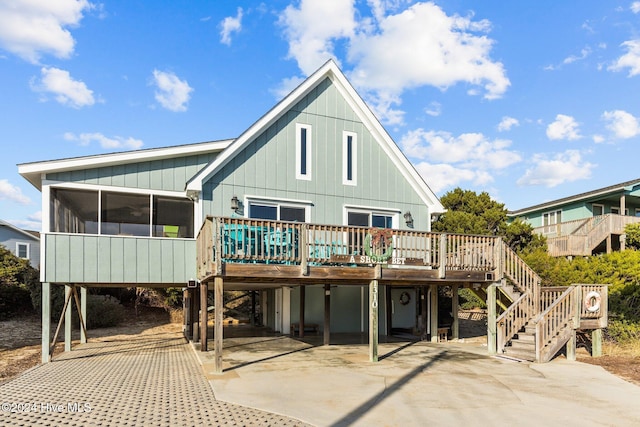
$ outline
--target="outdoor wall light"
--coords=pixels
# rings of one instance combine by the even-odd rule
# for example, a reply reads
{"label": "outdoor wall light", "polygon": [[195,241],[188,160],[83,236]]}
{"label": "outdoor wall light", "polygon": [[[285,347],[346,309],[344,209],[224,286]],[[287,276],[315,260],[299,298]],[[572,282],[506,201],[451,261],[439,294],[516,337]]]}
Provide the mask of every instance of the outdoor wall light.
{"label": "outdoor wall light", "polygon": [[404,215],[404,217],[407,227],[412,228],[413,228],[414,221],[412,217],[412,215],[408,210]]}
{"label": "outdoor wall light", "polygon": [[239,208],[239,199],[234,195],[231,200],[231,209],[235,212],[237,212]]}

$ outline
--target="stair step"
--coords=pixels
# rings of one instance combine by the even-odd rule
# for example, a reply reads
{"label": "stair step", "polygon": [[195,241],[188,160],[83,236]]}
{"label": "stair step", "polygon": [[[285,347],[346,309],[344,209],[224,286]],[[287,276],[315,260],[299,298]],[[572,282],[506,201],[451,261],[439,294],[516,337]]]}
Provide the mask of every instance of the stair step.
{"label": "stair step", "polygon": [[517,340],[525,342],[531,342],[535,343],[535,334],[533,334],[525,332],[519,332],[517,335]]}
{"label": "stair step", "polygon": [[535,353],[535,342],[522,341],[518,340],[512,340],[511,344],[511,348],[516,349],[520,349],[528,351],[534,351]]}
{"label": "stair step", "polygon": [[504,350],[504,353],[506,356],[522,360],[531,361],[531,362],[535,361],[535,351],[527,351],[519,349],[514,349],[513,347],[509,347]]}

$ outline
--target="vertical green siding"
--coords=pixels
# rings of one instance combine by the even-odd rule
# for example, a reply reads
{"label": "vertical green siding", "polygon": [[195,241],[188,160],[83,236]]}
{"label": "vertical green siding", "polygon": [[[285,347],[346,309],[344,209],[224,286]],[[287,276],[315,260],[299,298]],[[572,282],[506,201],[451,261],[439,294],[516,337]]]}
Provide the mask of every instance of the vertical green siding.
{"label": "vertical green siding", "polygon": [[[326,79],[239,153],[220,171],[203,185],[203,214],[208,215],[231,215],[229,200],[235,195],[241,198],[246,195],[270,198],[280,198],[313,201],[311,221],[317,223],[343,224],[343,208],[344,204],[394,209],[401,212],[412,211],[416,229],[429,229],[428,209],[397,167],[387,156],[382,148],[330,80]],[[312,125],[312,177],[310,181],[296,179],[295,163],[296,123]],[[342,174],[342,148],[343,130],[357,133],[357,186],[344,185]]]}
{"label": "vertical green siding", "polygon": [[45,281],[55,283],[121,283],[125,285],[162,284],[182,284],[196,275],[196,245],[194,240],[146,238],[111,236],[94,236],[55,234],[43,235],[46,253]]}
{"label": "vertical green siding", "polygon": [[48,174],[47,179],[56,181],[92,184],[121,187],[157,190],[176,191],[183,191],[187,181],[203,168],[216,157],[218,153],[211,153],[202,155],[184,156],[161,160],[135,163],[98,168]]}

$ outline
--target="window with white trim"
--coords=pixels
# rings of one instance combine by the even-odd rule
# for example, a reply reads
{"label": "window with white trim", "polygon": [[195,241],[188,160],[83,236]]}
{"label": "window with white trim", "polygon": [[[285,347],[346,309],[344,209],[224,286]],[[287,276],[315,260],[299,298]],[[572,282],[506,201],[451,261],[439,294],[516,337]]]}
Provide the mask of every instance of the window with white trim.
{"label": "window with white trim", "polygon": [[[613,214],[620,215],[620,208],[618,207],[611,207],[611,213]],[[629,211],[628,208],[625,208],[625,212],[624,215],[629,215]]]}
{"label": "window with white trim", "polygon": [[249,218],[298,222],[307,222],[308,214],[308,206],[283,202],[255,201],[249,201]]}
{"label": "window with white trim", "polygon": [[543,231],[544,234],[554,233],[557,232],[557,224],[561,223],[561,209],[556,211],[548,212],[543,214],[543,226],[545,227]]}
{"label": "window with white trim", "polygon": [[596,203],[592,204],[592,215],[595,216],[599,216],[604,215],[604,205],[600,204],[594,204]]}
{"label": "window with white trim", "polygon": [[17,243],[16,244],[16,255],[18,258],[27,259],[29,258],[29,244],[27,243],[23,243],[19,242]]}
{"label": "window with white trim", "polygon": [[311,180],[312,174],[312,129],[311,125],[301,124],[296,124],[296,179],[307,180]]}
{"label": "window with white trim", "polygon": [[352,132],[344,131],[343,136],[343,184],[348,185],[357,185],[357,134]]}
{"label": "window with white trim", "polygon": [[635,208],[635,215],[636,217],[640,217],[640,208]]}

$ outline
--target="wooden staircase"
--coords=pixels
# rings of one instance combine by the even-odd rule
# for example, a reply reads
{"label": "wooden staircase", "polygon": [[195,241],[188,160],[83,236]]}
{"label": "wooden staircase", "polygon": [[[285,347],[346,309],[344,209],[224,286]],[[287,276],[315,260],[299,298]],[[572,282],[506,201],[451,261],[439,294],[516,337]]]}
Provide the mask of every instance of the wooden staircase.
{"label": "wooden staircase", "polygon": [[[521,360],[544,363],[549,361],[564,347],[570,345],[575,350],[576,330],[580,328],[591,329],[600,329],[607,325],[607,287],[603,285],[574,285],[567,287],[540,287],[541,278],[505,244],[503,244],[502,257],[504,277],[499,287],[500,293],[512,302],[496,319],[496,352]],[[503,308],[505,300],[497,296],[496,304]],[[582,300],[586,298],[595,300],[589,306]],[[599,306],[597,310],[593,310],[596,302]]]}

